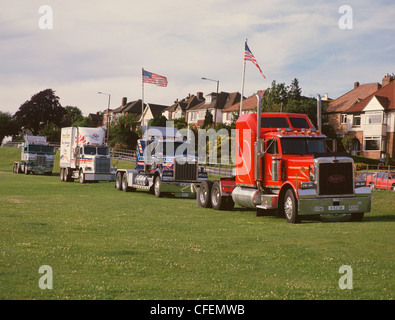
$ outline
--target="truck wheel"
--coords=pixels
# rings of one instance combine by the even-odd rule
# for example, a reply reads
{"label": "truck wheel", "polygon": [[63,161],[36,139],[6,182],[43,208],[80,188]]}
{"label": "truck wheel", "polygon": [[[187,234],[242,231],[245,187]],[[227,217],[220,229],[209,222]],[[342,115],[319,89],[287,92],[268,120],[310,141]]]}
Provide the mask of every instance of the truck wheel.
{"label": "truck wheel", "polygon": [[358,213],[352,213],[351,216],[350,221],[354,222],[358,222],[362,221],[364,216],[364,212],[360,212]]}
{"label": "truck wheel", "polygon": [[115,188],[118,190],[122,190],[122,172],[117,172],[115,182]]}
{"label": "truck wheel", "polygon": [[83,184],[87,181],[85,179],[85,175],[82,170],[79,172],[79,181],[82,185]]}
{"label": "truck wheel", "polygon": [[[216,210],[224,210],[228,209],[228,198],[230,197],[225,196],[221,196],[221,189],[220,183],[217,181],[213,183],[211,190],[211,199],[212,207]],[[231,198],[232,202],[234,201]]]}
{"label": "truck wheel", "polygon": [[205,208],[209,208],[212,206],[211,201],[211,187],[213,183],[212,181],[206,180],[202,180],[200,184],[200,188],[197,200],[198,205]]}
{"label": "truck wheel", "polygon": [[295,195],[292,189],[288,189],[285,194],[283,205],[283,208],[286,219],[289,223],[298,223],[300,222],[300,218],[297,213],[297,204],[296,200]]}
{"label": "truck wheel", "polygon": [[155,180],[154,181],[154,193],[157,198],[160,198],[162,196],[161,193],[161,181],[160,176],[156,176]]}
{"label": "truck wheel", "polygon": [[122,176],[122,191],[127,192],[132,191],[136,191],[136,188],[130,187],[129,187],[127,178],[127,174],[125,172]]}

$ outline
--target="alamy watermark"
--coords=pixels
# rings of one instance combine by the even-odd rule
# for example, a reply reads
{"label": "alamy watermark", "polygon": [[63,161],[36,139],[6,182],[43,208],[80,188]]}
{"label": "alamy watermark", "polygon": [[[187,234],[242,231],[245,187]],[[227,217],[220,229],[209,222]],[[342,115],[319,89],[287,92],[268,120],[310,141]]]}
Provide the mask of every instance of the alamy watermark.
{"label": "alamy watermark", "polygon": [[338,21],[338,25],[340,29],[345,30],[349,29],[349,30],[353,29],[353,10],[351,6],[349,5],[341,5],[338,10],[339,14],[342,14]]}
{"label": "alamy watermark", "polygon": [[346,289],[353,289],[353,272],[351,266],[347,265],[342,265],[339,269],[339,274],[344,274],[340,277],[339,282],[339,288],[343,290]]}
{"label": "alamy watermark", "polygon": [[40,277],[38,282],[39,288],[44,290],[47,289],[53,289],[53,271],[51,266],[47,265],[43,265],[41,266],[40,267],[38,273],[43,274],[45,274],[44,275]]}
{"label": "alamy watermark", "polygon": [[53,10],[51,6],[47,5],[43,5],[39,7],[38,13],[41,14],[41,15],[38,21],[38,25],[40,29],[44,30],[49,29],[49,30],[53,29]]}

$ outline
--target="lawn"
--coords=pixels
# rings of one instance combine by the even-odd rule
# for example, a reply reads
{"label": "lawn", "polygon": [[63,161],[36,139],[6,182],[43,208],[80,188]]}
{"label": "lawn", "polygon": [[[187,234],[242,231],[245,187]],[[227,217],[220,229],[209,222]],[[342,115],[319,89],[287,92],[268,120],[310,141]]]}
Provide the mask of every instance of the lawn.
{"label": "lawn", "polygon": [[[220,212],[196,207],[195,201],[190,199],[158,198],[144,191],[129,193],[117,191],[113,183],[105,182],[82,184],[60,182],[58,162],[52,176],[12,174],[12,163],[19,158],[19,149],[0,147],[0,299],[90,299],[236,299],[255,300],[278,299],[364,299],[385,300],[394,299],[395,282],[394,277],[395,193],[387,191],[373,191],[372,212],[365,214],[364,221],[357,223],[345,222],[333,223],[311,220],[295,225],[271,216],[257,217],[255,212],[238,207],[230,212]],[[44,290],[39,288],[39,267],[49,265],[53,272],[53,290]],[[353,289],[339,289],[339,268],[344,265],[352,267]],[[119,161],[116,165],[120,168],[131,164]]]}

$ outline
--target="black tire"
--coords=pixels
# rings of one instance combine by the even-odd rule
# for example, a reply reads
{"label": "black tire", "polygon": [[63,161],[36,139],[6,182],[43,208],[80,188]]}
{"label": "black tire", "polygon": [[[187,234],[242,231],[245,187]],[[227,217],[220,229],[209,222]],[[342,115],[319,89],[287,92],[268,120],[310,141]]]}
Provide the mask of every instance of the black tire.
{"label": "black tire", "polygon": [[64,169],[64,181],[67,182],[74,182],[74,178],[72,178],[72,172],[71,168],[67,168],[69,167],[65,168]]}
{"label": "black tire", "polygon": [[285,194],[283,204],[282,203],[284,214],[286,219],[289,223],[293,223],[295,224],[300,222],[300,218],[297,213],[298,208],[295,195],[292,189],[288,189]]}
{"label": "black tire", "polygon": [[82,170],[80,170],[79,175],[79,181],[82,185],[83,184],[87,181],[85,179],[85,175]]}
{"label": "black tire", "polygon": [[214,182],[211,188],[211,199],[212,207],[216,210],[228,210],[229,207],[230,209],[231,203],[229,202],[229,198],[233,203],[233,200],[228,196],[221,196],[221,187],[220,183],[218,181]]}
{"label": "black tire", "polygon": [[211,203],[211,187],[213,183],[212,181],[206,180],[202,180],[200,184],[199,191],[197,196],[197,200],[198,206],[206,208],[211,208],[212,204]]}
{"label": "black tire", "polygon": [[122,176],[122,191],[125,192],[136,191],[136,188],[130,187],[129,187],[127,178],[127,174],[125,172]]}
{"label": "black tire", "polygon": [[358,213],[352,213],[351,216],[350,221],[353,222],[358,222],[362,221],[364,216],[364,212],[360,212]]}
{"label": "black tire", "polygon": [[123,176],[122,172],[117,172],[115,182],[115,188],[118,190],[122,190],[122,180]]}
{"label": "black tire", "polygon": [[155,177],[154,181],[154,185],[153,187],[155,196],[158,198],[160,198],[162,196],[161,191],[161,180],[159,175]]}

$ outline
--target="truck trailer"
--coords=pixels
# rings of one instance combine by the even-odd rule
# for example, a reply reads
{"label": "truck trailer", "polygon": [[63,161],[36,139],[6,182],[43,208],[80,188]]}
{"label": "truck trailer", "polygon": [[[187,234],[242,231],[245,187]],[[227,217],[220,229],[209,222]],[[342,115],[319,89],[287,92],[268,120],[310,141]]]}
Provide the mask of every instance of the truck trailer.
{"label": "truck trailer", "polygon": [[[173,139],[150,139],[146,138],[137,140],[136,165],[135,169],[117,169],[115,185],[116,189],[124,191],[136,191],[137,189],[146,190],[158,197],[165,195],[170,195],[179,197],[196,198],[196,190],[201,180],[207,179],[207,175],[206,171],[198,166],[198,160],[195,154],[188,153],[188,141]],[[176,153],[179,149],[183,150],[180,155]]]}
{"label": "truck trailer", "polygon": [[105,133],[104,129],[100,128],[72,127],[67,127],[61,129],[60,162],[60,177],[61,181],[68,182],[78,179],[80,183],[100,181],[115,181],[115,170],[111,165],[111,158],[108,145],[105,144]]}
{"label": "truck trailer", "polygon": [[25,135],[21,150],[21,161],[14,162],[13,167],[13,173],[23,173],[27,174],[32,173],[39,174],[52,175],[54,158],[54,147],[47,142],[46,137],[42,136],[33,136]]}
{"label": "truck trailer", "polygon": [[303,217],[320,216],[322,220],[331,221],[362,221],[365,212],[370,212],[371,206],[371,191],[364,182],[355,181],[354,172],[354,163],[352,157],[347,154],[326,152],[326,136],[316,129],[306,115],[287,113],[261,113],[261,100],[258,95],[258,109],[256,114],[242,114],[236,122],[235,176],[231,178],[223,178],[217,181],[202,181],[197,193],[197,205],[201,207],[211,207],[217,210],[228,210],[233,208],[235,204],[243,207],[255,209],[258,216],[276,212],[278,216],[283,217],[290,223],[299,223]]}

